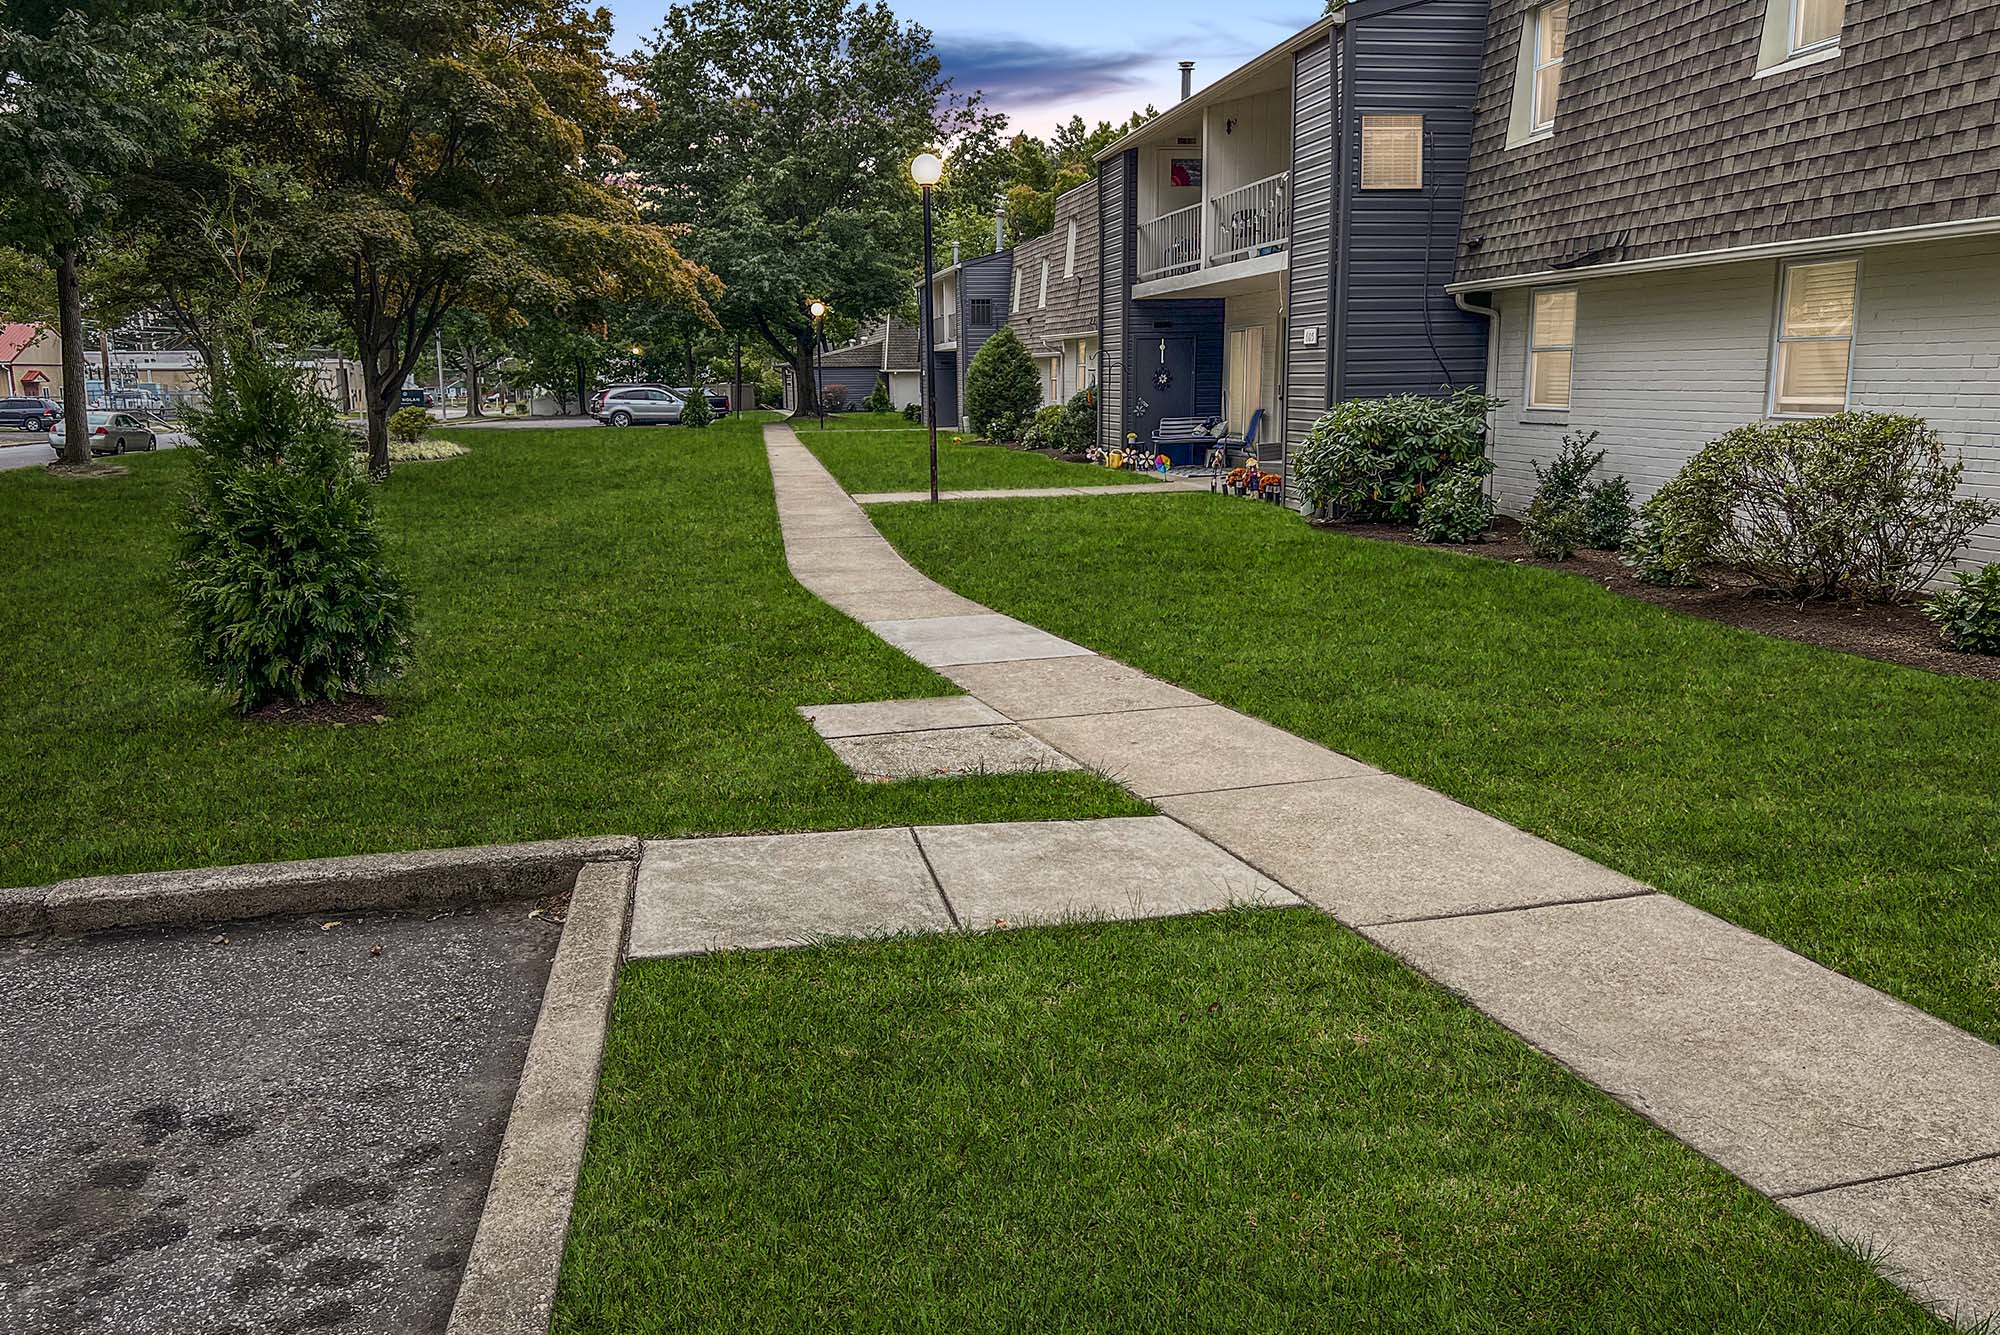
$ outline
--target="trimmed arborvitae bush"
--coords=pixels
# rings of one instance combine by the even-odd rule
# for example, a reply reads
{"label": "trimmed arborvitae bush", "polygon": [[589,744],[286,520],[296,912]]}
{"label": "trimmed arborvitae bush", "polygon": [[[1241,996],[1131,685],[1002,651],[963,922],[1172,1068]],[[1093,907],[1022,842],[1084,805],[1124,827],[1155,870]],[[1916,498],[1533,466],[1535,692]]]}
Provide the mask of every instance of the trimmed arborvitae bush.
{"label": "trimmed arborvitae bush", "polygon": [[1068,400],[1064,407],[1064,421],[1060,448],[1067,453],[1082,453],[1088,451],[1096,442],[1098,427],[1098,414],[1096,389],[1093,385],[1080,390]]}
{"label": "trimmed arborvitae bush", "polygon": [[1004,325],[982,345],[968,366],[965,395],[965,409],[972,431],[990,440],[1010,443],[1019,441],[1041,405],[1040,375],[1027,349],[1013,329]]}
{"label": "trimmed arborvitae bush", "polygon": [[1486,417],[1498,402],[1470,388],[1442,397],[1410,395],[1342,402],[1316,422],[1295,457],[1292,472],[1306,500],[1340,520],[1405,522],[1415,520],[1432,485],[1448,472],[1466,470],[1483,477],[1493,469],[1486,456]]}
{"label": "trimmed arborvitae bush", "polygon": [[697,386],[684,401],[680,422],[682,426],[699,429],[709,426],[714,421],[714,410],[705,391]]}
{"label": "trimmed arborvitae bush", "polygon": [[901,411],[906,421],[915,424],[922,424],[924,420],[923,408],[920,402],[913,402],[904,405]]}
{"label": "trimmed arborvitae bush", "polygon": [[1427,491],[1420,509],[1415,531],[1418,538],[1426,543],[1465,544],[1481,541],[1492,520],[1494,507],[1484,488],[1483,474],[1471,469],[1459,468],[1442,475]]}
{"label": "trimmed arborvitae bush", "polygon": [[2000,656],[2000,563],[1992,563],[1975,572],[1960,571],[1953,574],[1951,585],[1931,598],[1924,608],[1925,615],[1936,624],[1946,646],[1958,652]]}
{"label": "trimmed arborvitae bush", "polygon": [[1800,600],[1842,597],[1888,602],[1906,602],[1954,560],[1973,531],[2000,516],[2000,502],[1959,496],[1963,462],[1947,459],[1939,436],[1920,418],[1875,413],[1846,413],[1808,420],[1750,424],[1720,437],[1691,459],[1647,507],[1658,530],[1649,536],[1656,566],[1676,579],[1690,579],[1698,566],[1712,564],[1738,570],[1765,588]]}
{"label": "trimmed arborvitae bush", "polygon": [[354,442],[296,372],[240,351],[215,381],[209,408],[192,417],[194,482],[180,526],[180,555],[176,572],[178,606],[198,672],[248,711],[277,700],[307,703],[339,699],[400,668],[407,656],[411,600],[388,565],[374,517],[372,488],[355,459]]}
{"label": "trimmed arborvitae bush", "polygon": [[432,429],[433,420],[424,408],[415,405],[401,408],[389,416],[386,425],[391,438],[406,445],[413,445],[423,439]]}
{"label": "trimmed arborvitae bush", "polygon": [[884,381],[879,380],[862,403],[862,410],[871,413],[887,413],[895,411],[895,407],[887,385]]}

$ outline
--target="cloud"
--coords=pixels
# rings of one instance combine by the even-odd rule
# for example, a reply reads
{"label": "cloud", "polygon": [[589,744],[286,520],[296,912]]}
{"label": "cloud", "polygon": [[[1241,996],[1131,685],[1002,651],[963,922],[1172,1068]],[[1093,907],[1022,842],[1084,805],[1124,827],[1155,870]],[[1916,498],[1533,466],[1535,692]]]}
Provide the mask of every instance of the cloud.
{"label": "cloud", "polygon": [[938,34],[937,43],[943,68],[960,94],[983,90],[990,105],[1005,111],[1073,102],[1084,102],[1162,82],[1159,68],[1172,69],[1157,53],[1091,51],[1029,39],[997,36]]}

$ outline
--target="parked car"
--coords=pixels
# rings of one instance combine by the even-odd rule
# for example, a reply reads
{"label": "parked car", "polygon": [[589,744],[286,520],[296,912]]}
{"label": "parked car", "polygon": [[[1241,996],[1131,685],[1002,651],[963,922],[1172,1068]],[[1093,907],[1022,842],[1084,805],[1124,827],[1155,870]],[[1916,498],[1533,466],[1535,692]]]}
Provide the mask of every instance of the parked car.
{"label": "parked car", "polygon": [[[707,396],[714,416],[719,418],[728,414],[730,410],[730,401],[726,395],[709,392]],[[691,396],[694,391],[691,387],[672,387],[672,392],[679,396],[684,400]]]}
{"label": "parked car", "polygon": [[668,387],[649,384],[613,386],[601,392],[591,400],[590,415],[610,426],[679,424],[684,405],[684,399]]}
{"label": "parked car", "polygon": [[[92,411],[87,414],[91,454],[122,454],[130,450],[155,450],[158,446],[158,437],[150,426],[134,414],[115,411]],[[50,444],[58,459],[62,458],[66,437],[66,423],[59,420],[50,433]]]}
{"label": "parked car", "polygon": [[50,431],[57,425],[63,414],[62,406],[54,400],[38,397],[8,397],[0,400],[0,429],[10,429],[36,431]]}
{"label": "parked car", "polygon": [[400,407],[419,407],[427,409],[435,407],[435,397],[431,391],[417,387],[406,386],[400,392]]}

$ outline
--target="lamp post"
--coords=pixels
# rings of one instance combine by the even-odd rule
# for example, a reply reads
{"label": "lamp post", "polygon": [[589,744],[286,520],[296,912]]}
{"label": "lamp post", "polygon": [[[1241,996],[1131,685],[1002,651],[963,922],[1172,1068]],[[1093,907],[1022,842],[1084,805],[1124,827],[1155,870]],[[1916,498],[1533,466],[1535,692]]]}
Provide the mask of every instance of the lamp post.
{"label": "lamp post", "polygon": [[814,338],[814,365],[815,397],[821,429],[826,429],[826,414],[824,402],[823,367],[822,357],[823,339],[822,321],[828,309],[825,302],[816,299],[808,307],[813,320]]}
{"label": "lamp post", "polygon": [[920,306],[922,362],[920,384],[924,400],[924,413],[929,431],[930,501],[935,504],[939,499],[937,412],[933,381],[935,373],[933,307],[934,259],[933,246],[932,189],[941,180],[944,164],[937,154],[927,151],[915,156],[910,165],[911,178],[921,188],[922,200],[923,285]]}

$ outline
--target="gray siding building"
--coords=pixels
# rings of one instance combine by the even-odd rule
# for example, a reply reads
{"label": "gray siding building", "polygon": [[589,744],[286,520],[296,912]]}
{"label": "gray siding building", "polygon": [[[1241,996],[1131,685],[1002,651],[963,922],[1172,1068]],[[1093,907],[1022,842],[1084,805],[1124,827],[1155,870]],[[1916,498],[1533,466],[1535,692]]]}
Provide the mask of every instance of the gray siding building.
{"label": "gray siding building", "polygon": [[[1495,312],[1488,381],[1507,403],[1495,421],[1496,499],[1517,513],[1533,493],[1532,461],[1548,459],[1564,433],[1597,430],[1608,468],[1628,475],[1643,498],[1713,437],[1746,422],[1866,409],[1922,414],[1965,456],[1969,489],[2000,496],[2000,31],[1990,0],[1887,0],[1794,6],[1789,0],[1692,0],[1661,8],[1594,0],[1498,0],[1493,6],[1453,292]],[[2000,560],[2000,531],[1976,535],[1969,558]]]}
{"label": "gray siding building", "polygon": [[1046,235],[1014,246],[1008,320],[1039,365],[1044,405],[1059,403],[1097,381],[1099,341],[1100,181],[1094,178],[1057,198],[1053,229]]}
{"label": "gray siding building", "polygon": [[1484,382],[1487,320],[1460,307],[1450,294],[1485,48],[1486,0],[1352,0],[1344,9],[1205,88],[1100,155],[1102,441],[1148,440],[1163,417],[1220,417],[1238,439],[1254,431],[1263,460],[1277,462],[1333,402],[1396,393],[1435,393]]}

